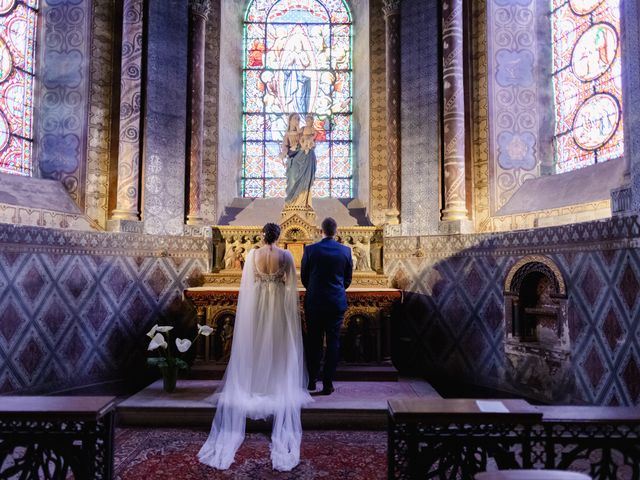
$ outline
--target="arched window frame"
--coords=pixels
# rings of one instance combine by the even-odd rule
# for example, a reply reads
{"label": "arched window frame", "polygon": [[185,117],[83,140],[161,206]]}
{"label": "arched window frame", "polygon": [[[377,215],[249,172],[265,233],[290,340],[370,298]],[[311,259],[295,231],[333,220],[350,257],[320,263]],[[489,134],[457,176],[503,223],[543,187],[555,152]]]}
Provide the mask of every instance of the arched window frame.
{"label": "arched window frame", "polygon": [[[273,9],[289,0],[252,0],[246,8],[243,26],[244,51],[243,66],[243,128],[241,186],[241,195],[245,197],[283,197],[286,182],[284,165],[274,161],[274,156],[279,150],[284,129],[283,124],[267,133],[268,125],[267,117],[270,113],[263,102],[261,112],[252,107],[250,98],[255,98],[258,89],[253,87],[262,84],[263,90],[268,87],[261,80],[264,72],[279,72],[285,69],[271,69],[266,55],[268,47],[268,26],[278,22],[269,21]],[[316,119],[318,168],[313,189],[314,196],[348,198],[353,196],[354,169],[353,154],[353,73],[352,64],[353,42],[353,29],[350,9],[344,0],[304,0],[296,4],[307,6],[323,5],[331,40],[335,28],[345,28],[348,33],[348,60],[346,68],[336,68],[332,49],[327,68],[315,69],[321,73],[330,72],[334,74],[332,87],[336,85],[338,75],[342,75],[342,85],[348,94],[341,99],[348,104],[348,108],[342,112],[333,110],[337,89],[332,91],[330,114],[325,116],[315,108],[311,109]],[[263,25],[264,37],[251,36],[251,25]],[[262,39],[263,52],[256,52],[251,43],[257,39]],[[261,55],[262,65],[249,65],[255,55]],[[286,118],[290,112],[281,110],[281,118]],[[263,117],[258,123],[254,121],[256,117]],[[342,17],[337,19],[336,10]],[[336,124],[341,119],[341,125]]]}

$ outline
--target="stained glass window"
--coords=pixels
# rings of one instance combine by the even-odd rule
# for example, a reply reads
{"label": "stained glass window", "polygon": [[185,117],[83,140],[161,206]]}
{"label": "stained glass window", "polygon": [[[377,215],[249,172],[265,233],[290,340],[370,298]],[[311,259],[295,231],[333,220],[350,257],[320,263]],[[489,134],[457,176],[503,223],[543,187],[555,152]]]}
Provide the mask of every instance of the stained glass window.
{"label": "stained glass window", "polygon": [[317,164],[316,177],[312,190],[313,196],[347,198],[352,196],[352,37],[350,12],[342,0],[253,0],[247,9],[244,26],[244,106],[243,119],[244,133],[242,195],[246,197],[284,197],[286,185],[284,161],[279,158],[282,142],[290,113],[299,113],[303,126],[306,113],[314,116]]}
{"label": "stained glass window", "polygon": [[32,171],[32,131],[34,68],[34,49],[37,15],[37,0],[20,1],[16,0],[0,0],[0,172],[24,175],[30,175]]}
{"label": "stained glass window", "polygon": [[555,103],[556,172],[566,172],[623,156],[623,145],[620,42],[619,31],[620,19],[619,0],[552,0],[553,80]]}

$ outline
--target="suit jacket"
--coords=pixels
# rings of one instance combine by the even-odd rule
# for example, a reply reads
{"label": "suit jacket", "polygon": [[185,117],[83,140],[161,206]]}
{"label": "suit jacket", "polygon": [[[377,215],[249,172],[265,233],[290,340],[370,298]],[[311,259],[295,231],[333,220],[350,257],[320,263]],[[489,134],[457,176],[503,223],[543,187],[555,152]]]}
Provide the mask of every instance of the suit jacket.
{"label": "suit jacket", "polygon": [[302,282],[306,289],[305,302],[305,308],[341,312],[346,311],[347,303],[345,290],[351,283],[353,266],[351,249],[341,244],[332,238],[325,238],[319,242],[306,246],[303,255],[301,267],[301,276]]}

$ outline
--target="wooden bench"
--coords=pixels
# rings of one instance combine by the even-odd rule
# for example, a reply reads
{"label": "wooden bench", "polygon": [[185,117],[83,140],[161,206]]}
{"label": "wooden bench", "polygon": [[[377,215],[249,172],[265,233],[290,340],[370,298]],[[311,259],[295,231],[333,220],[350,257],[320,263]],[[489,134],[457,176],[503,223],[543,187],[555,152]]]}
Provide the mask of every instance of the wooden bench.
{"label": "wooden bench", "polygon": [[114,397],[16,396],[0,396],[0,478],[40,478],[63,479],[74,478],[78,480],[91,479],[111,479],[113,466],[113,436],[115,408]]}
{"label": "wooden bench", "polygon": [[566,470],[579,466],[595,479],[640,478],[640,409],[621,407],[577,407],[569,406],[535,407],[522,400],[502,400],[490,401],[467,399],[394,399],[389,401],[388,476],[394,479],[414,479],[423,478],[452,479],[456,478],[471,479],[478,473],[493,469],[533,469]]}

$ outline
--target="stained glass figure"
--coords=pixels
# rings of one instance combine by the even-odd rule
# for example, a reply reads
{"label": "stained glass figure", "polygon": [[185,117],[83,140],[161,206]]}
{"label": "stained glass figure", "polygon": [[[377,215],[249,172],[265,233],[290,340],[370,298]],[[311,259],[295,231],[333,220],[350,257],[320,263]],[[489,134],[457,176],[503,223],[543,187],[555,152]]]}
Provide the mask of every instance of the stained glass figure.
{"label": "stained glass figure", "polygon": [[285,167],[279,156],[289,114],[298,113],[303,120],[308,113],[314,116],[317,165],[313,196],[347,198],[352,196],[353,171],[352,164],[352,30],[350,10],[342,0],[252,0],[246,12],[244,26],[244,83],[242,195],[246,197],[284,197],[286,184]]}
{"label": "stained glass figure", "polygon": [[26,2],[19,0],[0,0],[0,172],[29,176],[32,171],[32,130],[34,67],[34,47],[36,32],[37,8],[37,0],[30,0]]}
{"label": "stained glass figure", "polygon": [[620,23],[619,0],[552,0],[553,58],[553,77],[555,109],[556,171],[560,173],[621,157],[624,150],[621,102],[621,66],[619,33]]}

